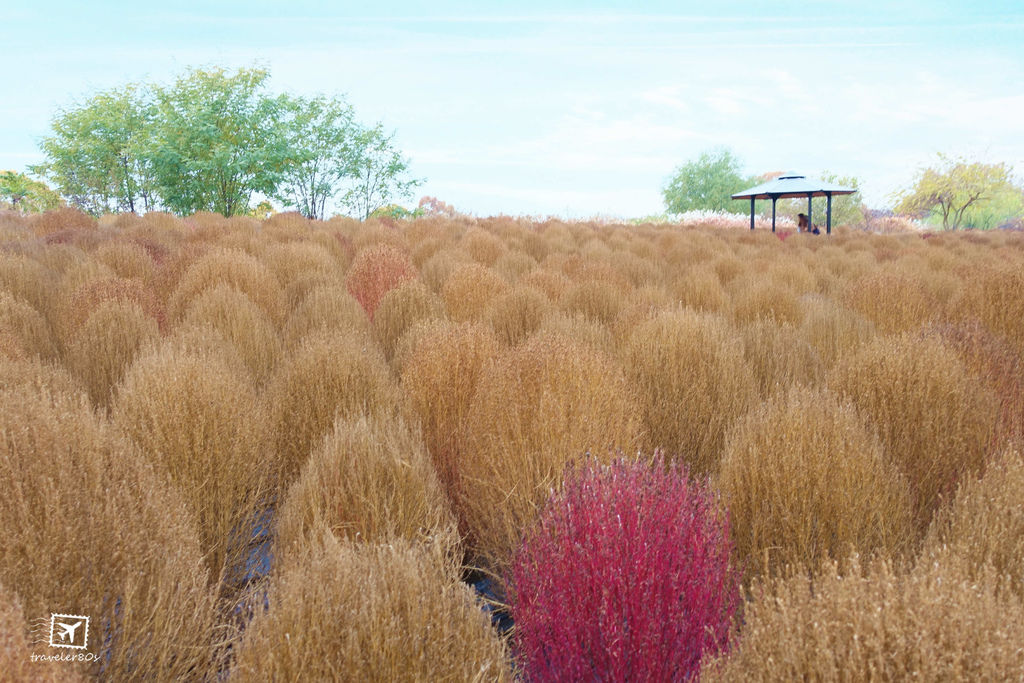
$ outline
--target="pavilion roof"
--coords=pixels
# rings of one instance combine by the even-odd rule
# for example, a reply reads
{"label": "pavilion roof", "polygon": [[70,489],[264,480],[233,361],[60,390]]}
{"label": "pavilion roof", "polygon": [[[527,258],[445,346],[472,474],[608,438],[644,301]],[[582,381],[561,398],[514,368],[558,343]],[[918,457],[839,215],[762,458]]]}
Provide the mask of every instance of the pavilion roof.
{"label": "pavilion roof", "polygon": [[732,199],[745,199],[800,198],[831,195],[846,195],[856,193],[856,189],[794,173],[787,173],[775,179],[732,195]]}

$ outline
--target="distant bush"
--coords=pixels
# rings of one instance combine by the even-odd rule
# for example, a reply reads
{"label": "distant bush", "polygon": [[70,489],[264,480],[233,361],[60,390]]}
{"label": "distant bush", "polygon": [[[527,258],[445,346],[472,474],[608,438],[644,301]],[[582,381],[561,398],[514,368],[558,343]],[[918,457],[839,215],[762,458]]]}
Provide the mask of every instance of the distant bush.
{"label": "distant bush", "polygon": [[276,573],[267,595],[267,609],[260,608],[246,630],[229,680],[319,681],[512,680],[503,645],[469,588],[458,579],[458,569],[446,557],[398,540],[388,544],[358,544],[337,541],[329,534],[320,534],[318,544]]}
{"label": "distant bush", "polygon": [[912,507],[908,484],[896,466],[888,460],[879,442],[850,405],[841,403],[830,392],[797,387],[777,395],[739,421],[728,437],[717,482],[730,515],[737,555],[751,575],[764,571],[773,573],[790,565],[817,566],[824,558],[844,559],[852,549],[866,555],[876,552],[894,556],[911,549],[913,540]]}
{"label": "distant bush", "polygon": [[350,416],[364,412],[370,415],[386,414],[395,411],[398,405],[397,391],[388,367],[380,351],[367,340],[356,335],[325,332],[306,338],[278,368],[268,384],[267,394],[272,416],[271,427],[275,436],[274,453],[282,487],[288,486],[298,475],[308,458],[331,428],[337,416]]}
{"label": "distant bush", "polygon": [[696,472],[704,474],[714,471],[721,455],[726,431],[735,419],[744,414],[756,396],[754,379],[744,357],[742,343],[727,322],[716,316],[684,310],[664,312],[635,328],[624,350],[626,369],[640,398],[645,428],[644,441],[652,448],[663,448],[669,457],[683,459]]}
{"label": "distant bush", "polygon": [[331,432],[309,459],[278,512],[277,556],[301,551],[321,529],[328,528],[336,537],[353,541],[385,544],[395,539],[438,543],[452,550],[458,542],[454,518],[418,431],[411,428],[400,417],[388,418],[354,415],[337,419]]}
{"label": "distant bush", "polygon": [[520,285],[494,300],[487,312],[486,319],[500,339],[507,345],[512,346],[519,344],[535,332],[540,326],[546,315],[553,309],[546,296],[534,287]]}
{"label": "distant bush", "polygon": [[7,334],[15,345],[25,354],[38,356],[45,359],[53,359],[57,354],[57,350],[50,327],[45,317],[30,304],[0,289],[0,330]]}
{"label": "distant bush", "polygon": [[386,293],[377,308],[373,321],[373,325],[376,336],[383,348],[386,358],[390,361],[393,357],[400,338],[408,328],[420,320],[440,318],[444,317],[444,306],[440,298],[419,280],[408,280]]}
{"label": "distant bush", "polygon": [[387,292],[406,281],[417,278],[417,270],[407,254],[391,246],[382,244],[366,248],[357,255],[349,268],[346,280],[349,291],[364,309],[369,317],[373,319],[376,309]]}
{"label": "distant bush", "polygon": [[94,405],[104,411],[110,406],[116,387],[142,347],[159,336],[158,324],[136,304],[129,301],[111,300],[101,304],[75,332],[69,341],[66,356],[66,364],[85,386]]}
{"label": "distant bush", "polygon": [[281,285],[274,273],[254,257],[240,250],[218,248],[201,256],[187,268],[169,297],[167,307],[171,318],[177,320],[182,317],[191,301],[204,291],[218,284],[226,284],[244,293],[274,321],[279,322],[284,316],[284,300]]}
{"label": "distant bush", "polygon": [[499,275],[489,268],[474,263],[457,265],[444,282],[442,294],[448,315],[452,320],[459,322],[472,321],[481,321],[491,303],[507,291],[508,285]]}
{"label": "distant bush", "polygon": [[829,377],[828,385],[866,416],[880,435],[887,454],[907,476],[915,502],[915,517],[922,532],[941,500],[951,496],[961,476],[981,471],[986,461],[997,416],[997,406],[992,395],[984,390],[951,349],[936,339],[909,334],[898,337],[878,337],[855,354],[840,361]]}
{"label": "distant bush", "polygon": [[320,284],[313,287],[290,313],[286,319],[281,335],[285,348],[289,350],[295,349],[308,337],[330,333],[336,333],[362,337],[370,342],[372,336],[370,322],[364,310],[341,284]]}
{"label": "distant bush", "polygon": [[648,464],[618,460],[605,467],[591,460],[569,476],[561,493],[553,494],[513,560],[511,609],[516,625],[515,643],[526,680],[668,681],[690,679],[697,674],[702,656],[714,655],[727,645],[734,615],[741,602],[737,575],[730,567],[729,523],[720,515],[714,495],[706,486],[692,480],[680,463],[667,466],[658,458]]}

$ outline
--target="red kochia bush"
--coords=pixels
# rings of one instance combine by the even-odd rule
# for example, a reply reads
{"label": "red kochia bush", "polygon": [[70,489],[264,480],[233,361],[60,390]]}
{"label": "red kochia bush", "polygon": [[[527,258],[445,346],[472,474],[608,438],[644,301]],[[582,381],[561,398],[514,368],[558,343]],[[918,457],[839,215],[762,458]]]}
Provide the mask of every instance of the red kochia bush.
{"label": "red kochia bush", "polygon": [[686,679],[697,675],[702,657],[725,647],[740,598],[738,575],[729,565],[731,547],[727,522],[707,485],[693,481],[682,464],[666,465],[658,454],[650,464],[617,460],[607,467],[593,461],[568,477],[563,493],[553,496],[516,555],[512,566],[511,603],[523,673],[529,681],[662,681]]}
{"label": "red kochia bush", "polygon": [[390,245],[379,244],[366,248],[357,255],[348,272],[346,280],[349,292],[365,309],[368,316],[372,319],[376,309],[387,292],[404,282],[416,278],[418,273],[409,256]]}

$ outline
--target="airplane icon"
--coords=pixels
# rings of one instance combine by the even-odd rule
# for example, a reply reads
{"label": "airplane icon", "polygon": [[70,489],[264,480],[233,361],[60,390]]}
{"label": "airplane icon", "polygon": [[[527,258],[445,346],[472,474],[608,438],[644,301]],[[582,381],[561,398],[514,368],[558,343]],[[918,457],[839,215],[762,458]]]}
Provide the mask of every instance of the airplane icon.
{"label": "airplane icon", "polygon": [[64,642],[70,640],[73,644],[74,640],[74,632],[84,623],[80,621],[74,624],[70,624],[59,622],[54,624],[62,630],[59,634],[61,641]]}

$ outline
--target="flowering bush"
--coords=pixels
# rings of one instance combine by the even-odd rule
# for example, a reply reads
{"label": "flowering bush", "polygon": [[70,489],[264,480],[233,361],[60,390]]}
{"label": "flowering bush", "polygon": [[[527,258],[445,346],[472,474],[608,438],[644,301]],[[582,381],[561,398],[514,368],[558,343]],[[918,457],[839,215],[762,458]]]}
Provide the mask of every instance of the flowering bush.
{"label": "flowering bush", "polygon": [[737,575],[729,565],[730,545],[727,520],[719,513],[714,494],[703,484],[690,479],[687,469],[677,463],[667,466],[657,454],[651,464],[618,460],[605,467],[593,461],[568,477],[563,493],[553,497],[518,552],[513,563],[511,609],[516,624],[521,665],[527,680],[662,681],[688,678],[697,674],[702,656],[720,651],[728,641],[732,619],[740,600]]}

